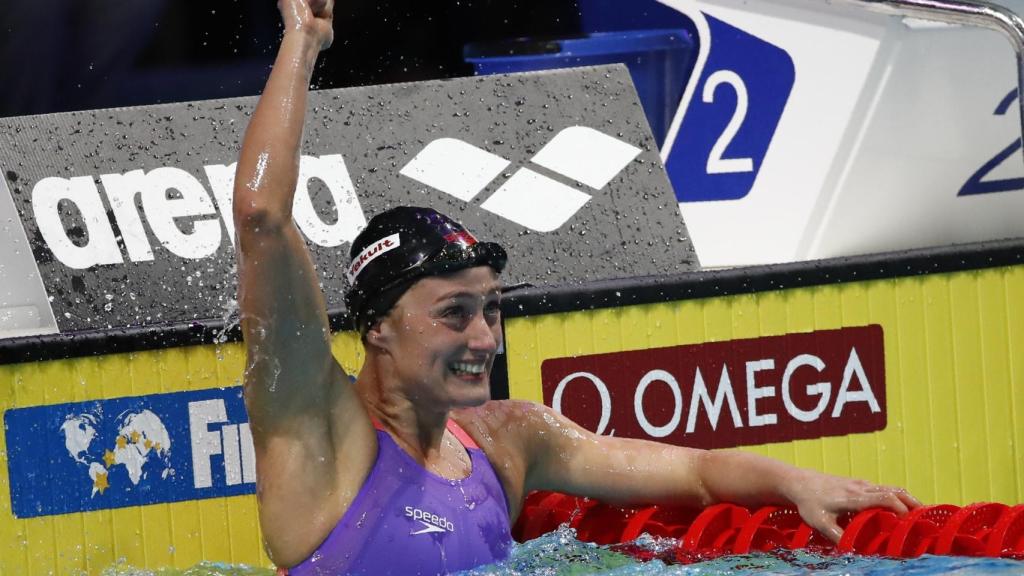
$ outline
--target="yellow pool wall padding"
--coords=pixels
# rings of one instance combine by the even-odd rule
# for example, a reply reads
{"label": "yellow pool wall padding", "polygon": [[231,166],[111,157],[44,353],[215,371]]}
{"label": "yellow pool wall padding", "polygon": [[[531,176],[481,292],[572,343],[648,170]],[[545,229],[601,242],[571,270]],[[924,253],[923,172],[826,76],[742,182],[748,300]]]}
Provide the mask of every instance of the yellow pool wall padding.
{"label": "yellow pool wall padding", "polygon": [[[237,496],[22,519],[15,519],[11,511],[5,435],[0,435],[0,575],[97,574],[118,562],[137,568],[188,568],[204,560],[261,566],[273,566],[262,547],[255,496]],[[240,342],[221,345],[193,346],[105,356],[0,366],[0,412],[13,408],[206,389],[240,385],[245,353]],[[362,350],[356,333],[338,333],[332,348],[347,370],[354,370],[361,362]]]}
{"label": "yellow pool wall padding", "polygon": [[1024,274],[1024,265],[981,270],[829,285],[724,297],[510,319],[506,320],[510,396],[541,401],[541,362],[553,358],[711,342],[877,324],[883,327],[888,406],[888,428],[875,433],[789,442],[744,448],[801,466],[906,487],[924,502],[963,504],[982,501],[1024,502]]}
{"label": "yellow pool wall padding", "polygon": [[[1024,503],[1024,265],[980,270],[791,289],[750,294],[506,319],[506,339],[511,397],[541,400],[541,362],[551,358],[710,342],[877,324],[884,330],[888,426],[881,432],[756,446],[747,449],[805,467],[907,487],[923,501],[962,504],[980,501]],[[202,561],[271,566],[262,548],[254,496],[240,496],[15,520],[11,508],[5,438],[0,434],[0,575],[96,574],[118,562],[139,568],[186,568]],[[0,412],[15,408],[240,385],[245,349],[238,343],[172,348],[142,352],[0,366]],[[351,374],[361,365],[362,350],[356,333],[337,333],[333,345],[336,356]]]}

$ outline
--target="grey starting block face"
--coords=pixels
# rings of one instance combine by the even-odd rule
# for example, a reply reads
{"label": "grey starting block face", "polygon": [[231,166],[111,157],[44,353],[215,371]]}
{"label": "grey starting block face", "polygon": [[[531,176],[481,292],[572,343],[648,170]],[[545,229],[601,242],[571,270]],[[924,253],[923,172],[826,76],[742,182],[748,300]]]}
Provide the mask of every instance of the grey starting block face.
{"label": "grey starting block face", "polygon": [[[596,280],[677,273],[696,268],[697,261],[627,71],[620,66],[316,92],[310,98],[294,216],[313,253],[330,309],[341,309],[350,242],[373,214],[396,205],[431,206],[461,221],[479,238],[503,243],[511,256],[504,282],[552,286],[580,285]],[[17,308],[31,299],[44,319],[51,311],[59,332],[225,318],[235,298],[234,235],[231,212],[234,165],[255,98],[0,119],[0,166],[31,251],[39,280],[3,271],[3,282],[23,284],[33,296],[0,294],[0,308]]]}

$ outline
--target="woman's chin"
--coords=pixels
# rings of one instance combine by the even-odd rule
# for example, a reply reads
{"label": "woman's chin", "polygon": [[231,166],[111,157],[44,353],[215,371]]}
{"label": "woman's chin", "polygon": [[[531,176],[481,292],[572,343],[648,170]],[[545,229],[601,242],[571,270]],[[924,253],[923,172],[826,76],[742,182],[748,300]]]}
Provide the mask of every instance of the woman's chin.
{"label": "woman's chin", "polygon": [[450,390],[453,403],[458,407],[473,407],[482,405],[491,399],[489,378],[485,374],[482,378],[472,379],[467,379],[455,377],[456,382]]}

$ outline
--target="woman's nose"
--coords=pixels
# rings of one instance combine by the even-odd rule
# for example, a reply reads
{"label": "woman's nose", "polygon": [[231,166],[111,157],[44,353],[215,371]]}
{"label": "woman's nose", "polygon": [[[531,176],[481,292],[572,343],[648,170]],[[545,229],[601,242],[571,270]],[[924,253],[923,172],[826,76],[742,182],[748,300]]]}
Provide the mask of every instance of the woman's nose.
{"label": "woman's nose", "polygon": [[[469,347],[474,350],[479,350],[489,352],[494,352],[498,347],[498,342],[499,336],[496,335],[494,326],[487,319],[486,315],[482,314],[476,314],[468,327],[469,343]],[[500,323],[497,329],[500,332]]]}

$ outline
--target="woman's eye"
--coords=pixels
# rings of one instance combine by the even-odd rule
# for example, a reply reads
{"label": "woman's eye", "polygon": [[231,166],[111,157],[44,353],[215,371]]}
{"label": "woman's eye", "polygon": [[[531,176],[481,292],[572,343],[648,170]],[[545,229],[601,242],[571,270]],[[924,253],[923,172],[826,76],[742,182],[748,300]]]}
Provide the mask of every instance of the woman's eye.
{"label": "woman's eye", "polygon": [[443,310],[442,315],[444,317],[462,317],[466,315],[465,309],[461,307],[451,307]]}

